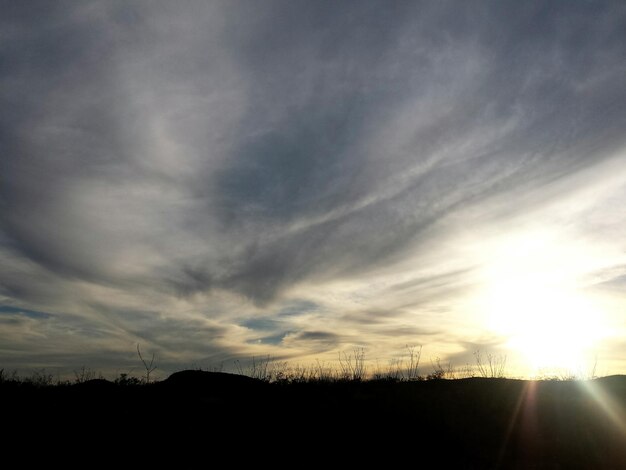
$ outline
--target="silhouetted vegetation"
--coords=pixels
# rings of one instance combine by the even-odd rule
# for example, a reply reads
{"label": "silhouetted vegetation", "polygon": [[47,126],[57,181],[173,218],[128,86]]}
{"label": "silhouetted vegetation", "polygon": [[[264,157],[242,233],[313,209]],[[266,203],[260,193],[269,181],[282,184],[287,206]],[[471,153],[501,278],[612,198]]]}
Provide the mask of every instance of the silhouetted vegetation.
{"label": "silhouetted vegetation", "polygon": [[[146,376],[139,378],[123,373],[113,381],[104,380],[99,374],[85,367],[76,370],[74,380],[59,380],[42,369],[26,379],[0,369],[0,393],[4,403],[12,404],[3,413],[3,422],[16,436],[34,429],[47,439],[62,436],[65,443],[88,438],[107,440],[111,428],[118,444],[153,447],[156,439],[168,448],[191,449],[209,444],[213,450],[235,445],[250,454],[266,459],[268,450],[280,445],[282,458],[298,454],[300,458],[315,448],[314,457],[339,462],[346,458],[354,464],[373,458],[383,458],[388,466],[403,460],[398,449],[404,449],[418,462],[434,458],[437,467],[471,468],[624,468],[626,457],[626,376],[614,376],[591,380],[519,380],[503,378],[505,358],[475,353],[477,367],[461,373],[434,357],[425,371],[420,371],[421,347],[407,347],[403,357],[368,372],[364,349],[359,349],[339,355],[339,367],[319,361],[309,368],[265,357],[237,363],[239,375],[219,371],[183,370],[157,382],[150,377],[154,360],[145,361]],[[447,380],[460,373],[478,376]]]}

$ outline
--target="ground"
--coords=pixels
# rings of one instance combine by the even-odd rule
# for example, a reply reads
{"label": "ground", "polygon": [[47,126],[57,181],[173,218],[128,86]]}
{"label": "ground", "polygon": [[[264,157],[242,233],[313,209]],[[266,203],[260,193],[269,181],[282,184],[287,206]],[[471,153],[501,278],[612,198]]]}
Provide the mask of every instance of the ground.
{"label": "ground", "polygon": [[161,382],[148,385],[121,385],[103,381],[92,381],[78,385],[36,387],[30,384],[5,382],[0,385],[0,392],[6,405],[3,421],[15,442],[28,435],[28,441],[75,448],[97,443],[101,453],[112,446],[119,448],[146,449],[145,460],[175,454],[182,458],[204,458],[206,452],[226,453],[239,459],[252,458],[301,465],[314,462],[391,462],[435,463],[438,468],[453,465],[457,468],[626,468],[626,376],[615,376],[589,381],[531,381],[482,378],[401,382],[394,381],[278,383],[270,384],[236,375],[184,370]]}

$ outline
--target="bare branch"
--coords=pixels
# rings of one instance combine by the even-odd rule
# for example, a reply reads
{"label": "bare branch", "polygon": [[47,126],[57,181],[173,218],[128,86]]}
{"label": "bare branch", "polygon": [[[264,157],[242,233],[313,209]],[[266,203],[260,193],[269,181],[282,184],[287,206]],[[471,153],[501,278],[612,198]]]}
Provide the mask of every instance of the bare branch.
{"label": "bare branch", "polygon": [[137,344],[137,351],[138,355],[146,370],[146,383],[150,383],[150,376],[153,371],[157,368],[157,366],[153,366],[155,357],[155,354],[153,353],[149,364],[145,361],[141,353],[139,344]]}

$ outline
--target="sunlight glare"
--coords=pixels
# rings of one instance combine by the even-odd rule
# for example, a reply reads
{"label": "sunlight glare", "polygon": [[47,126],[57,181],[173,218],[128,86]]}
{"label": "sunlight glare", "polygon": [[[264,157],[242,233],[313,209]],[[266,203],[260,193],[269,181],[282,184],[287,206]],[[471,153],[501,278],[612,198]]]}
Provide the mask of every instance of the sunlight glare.
{"label": "sunlight glare", "polygon": [[535,233],[508,240],[496,249],[494,260],[486,271],[484,298],[488,326],[491,330],[508,339],[507,346],[522,355],[534,374],[544,370],[578,371],[586,363],[602,333],[603,317],[602,311],[591,296],[585,293],[579,284],[577,276],[588,263],[588,255],[578,246],[563,244],[552,234]]}

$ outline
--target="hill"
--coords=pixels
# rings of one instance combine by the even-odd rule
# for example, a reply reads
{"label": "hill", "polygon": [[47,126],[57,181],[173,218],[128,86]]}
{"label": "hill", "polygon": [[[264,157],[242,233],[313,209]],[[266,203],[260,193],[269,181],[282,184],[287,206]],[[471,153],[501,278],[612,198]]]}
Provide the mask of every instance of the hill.
{"label": "hill", "polygon": [[385,458],[389,461],[408,457],[417,461],[432,459],[440,466],[454,465],[458,468],[626,468],[626,376],[615,376],[589,381],[533,381],[481,378],[403,382],[387,381],[344,382],[267,383],[239,375],[196,371],[181,371],[160,382],[148,385],[124,386],[100,380],[86,384],[44,387],[4,382],[0,386],[3,403],[12,403],[3,419],[16,436],[26,432],[33,439],[54,435],[62,428],[68,442],[84,442],[85,434],[107,442],[110,437],[105,430],[112,429],[117,443],[144,444],[154,446],[157,441],[170,448],[211,445],[214,449],[236,447],[251,452],[267,452],[278,447],[281,455],[314,452],[314,459],[333,454],[353,459]]}

